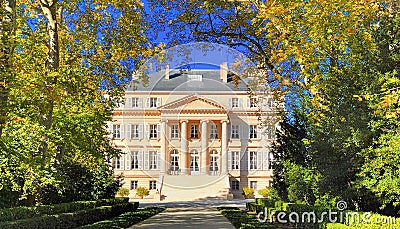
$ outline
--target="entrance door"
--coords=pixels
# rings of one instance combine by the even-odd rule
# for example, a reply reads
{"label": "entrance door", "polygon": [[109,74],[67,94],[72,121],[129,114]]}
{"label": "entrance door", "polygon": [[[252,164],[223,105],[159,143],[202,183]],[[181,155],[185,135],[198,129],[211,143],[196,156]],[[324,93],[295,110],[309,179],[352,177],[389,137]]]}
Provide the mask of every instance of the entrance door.
{"label": "entrance door", "polygon": [[192,150],[190,154],[190,169],[191,175],[199,175],[200,173],[200,155],[198,151],[196,150]]}
{"label": "entrance door", "polygon": [[217,151],[216,150],[212,150],[210,153],[210,171],[211,175],[218,175],[219,171],[218,162],[219,164],[219,156]]}
{"label": "entrance door", "polygon": [[170,174],[173,175],[178,175],[179,173],[180,168],[179,167],[179,162],[180,158],[179,153],[177,150],[173,150],[170,155]]}

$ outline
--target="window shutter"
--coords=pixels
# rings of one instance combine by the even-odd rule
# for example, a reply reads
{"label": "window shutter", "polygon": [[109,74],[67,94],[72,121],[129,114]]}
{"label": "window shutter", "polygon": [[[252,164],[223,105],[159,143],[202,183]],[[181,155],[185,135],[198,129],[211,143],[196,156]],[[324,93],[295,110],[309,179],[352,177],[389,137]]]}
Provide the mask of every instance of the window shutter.
{"label": "window shutter", "polygon": [[257,130],[257,139],[261,139],[262,135],[262,126],[258,125],[256,126]]}
{"label": "window shutter", "polygon": [[263,157],[262,156],[263,153],[261,152],[257,152],[257,170],[261,170],[262,168]]}
{"label": "window shutter", "polygon": [[138,125],[139,139],[143,139],[144,138],[143,131],[143,124],[140,124]]}
{"label": "window shutter", "polygon": [[246,151],[241,151],[240,154],[240,170],[244,170],[246,171],[248,167],[247,166],[248,152]]}
{"label": "window shutter", "polygon": [[143,151],[139,151],[138,154],[138,161],[139,169],[143,169]]}
{"label": "window shutter", "polygon": [[274,160],[273,153],[269,153],[269,163],[273,162]]}
{"label": "window shutter", "polygon": [[157,151],[157,164],[156,162],[157,166],[157,169],[160,170],[161,168],[161,155],[160,151]]}
{"label": "window shutter", "polygon": [[144,127],[145,127],[144,134],[146,139],[150,139],[150,125],[149,124],[145,124]]}
{"label": "window shutter", "polygon": [[226,134],[228,139],[231,139],[232,137],[232,132],[231,131],[232,127],[231,129],[231,124],[228,124],[227,127],[227,133]]}
{"label": "window shutter", "polygon": [[160,139],[161,137],[161,125],[159,124],[157,124],[157,139]]}
{"label": "window shutter", "polygon": [[232,108],[232,98],[229,98],[228,104],[229,108]]}
{"label": "window shutter", "polygon": [[107,124],[108,128],[107,126],[108,132],[108,138],[112,139],[113,137],[113,127],[112,123],[109,123]]}
{"label": "window shutter", "polygon": [[146,100],[146,107],[149,108],[150,106],[150,97],[147,97]]}
{"label": "window shutter", "polygon": [[158,107],[162,106],[161,105],[161,98],[157,98],[156,105]]}
{"label": "window shutter", "polygon": [[243,108],[243,98],[239,98],[238,101],[238,106],[239,108]]}
{"label": "window shutter", "polygon": [[125,160],[124,159],[125,154],[122,154],[120,157],[121,170],[124,170],[125,166],[124,165]]}
{"label": "window shutter", "polygon": [[268,162],[269,162],[268,160],[269,152],[264,152],[263,155],[263,168],[261,169],[266,170],[268,170]]}
{"label": "window shutter", "polygon": [[131,160],[132,156],[130,152],[127,152],[125,156],[126,156],[126,170],[130,170],[131,168]]}
{"label": "window shutter", "polygon": [[127,108],[132,108],[132,98],[127,98],[126,105],[127,103]]}
{"label": "window shutter", "polygon": [[131,124],[127,124],[126,127],[126,139],[131,139],[132,129],[132,125]]}
{"label": "window shutter", "polygon": [[148,151],[144,151],[144,161],[143,159],[144,163],[144,170],[149,170],[149,153]]}
{"label": "window shutter", "polygon": [[139,108],[142,108],[143,106],[143,99],[142,98],[138,98],[138,104],[137,104]]}
{"label": "window shutter", "polygon": [[232,170],[232,152],[230,151],[228,151],[228,171]]}
{"label": "window shutter", "polygon": [[248,109],[249,107],[250,109],[250,98],[247,98],[247,105],[246,103]]}
{"label": "window shutter", "polygon": [[123,124],[121,124],[120,127],[120,138],[123,139],[125,138],[125,127],[124,129],[125,125]]}

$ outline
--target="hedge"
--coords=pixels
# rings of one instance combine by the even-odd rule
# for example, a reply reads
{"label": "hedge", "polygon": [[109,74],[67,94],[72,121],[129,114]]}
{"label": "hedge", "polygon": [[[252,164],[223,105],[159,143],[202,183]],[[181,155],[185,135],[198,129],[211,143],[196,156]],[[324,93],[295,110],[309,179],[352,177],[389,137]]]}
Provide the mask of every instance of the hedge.
{"label": "hedge", "polygon": [[64,229],[75,228],[83,225],[90,224],[109,218],[114,217],[128,211],[133,211],[136,204],[130,203],[123,203],[110,206],[103,206],[91,209],[82,210],[74,212],[68,213],[64,213],[56,215],[47,215],[39,217],[24,219],[13,221],[4,222],[0,223],[0,228],[15,229],[38,229],[45,228]]}
{"label": "hedge", "polygon": [[277,227],[271,223],[267,222],[259,222],[256,217],[255,215],[250,215],[243,211],[237,208],[231,207],[218,207],[220,208],[216,208],[221,211],[221,212],[232,224],[235,228],[246,229],[259,229],[257,228],[264,229],[272,229],[279,228]]}
{"label": "hedge", "polygon": [[73,212],[81,210],[93,208],[106,205],[112,205],[124,203],[128,202],[130,200],[127,198],[113,198],[111,199],[103,199],[92,201],[78,201],[74,202],[57,204],[53,205],[45,205],[30,207],[26,207],[24,206],[12,208],[0,209],[0,222],[11,221],[30,218],[37,217],[45,215],[52,215],[64,213]]}

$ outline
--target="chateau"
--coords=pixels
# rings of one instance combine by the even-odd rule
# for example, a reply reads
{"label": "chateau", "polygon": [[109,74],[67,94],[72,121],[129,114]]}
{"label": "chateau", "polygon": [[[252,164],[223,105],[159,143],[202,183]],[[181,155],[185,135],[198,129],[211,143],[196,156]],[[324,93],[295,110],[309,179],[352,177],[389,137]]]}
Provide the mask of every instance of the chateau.
{"label": "chateau", "polygon": [[112,159],[112,165],[116,175],[123,174],[124,180],[123,186],[131,190],[130,197],[135,198],[135,189],[140,186],[150,189],[150,198],[165,200],[191,200],[211,198],[229,199],[233,198],[242,198],[242,187],[251,187],[257,190],[271,185],[273,155],[269,149],[275,134],[275,125],[260,124],[259,117],[261,111],[264,116],[277,117],[276,105],[272,97],[261,98],[249,96],[245,80],[234,80],[234,75],[228,71],[226,62],[221,64],[219,70],[193,70],[183,71],[166,69],[149,75],[148,85],[127,88],[124,98],[125,103],[114,110],[112,122],[108,123],[109,132],[112,136],[112,144],[124,153],[121,157]]}

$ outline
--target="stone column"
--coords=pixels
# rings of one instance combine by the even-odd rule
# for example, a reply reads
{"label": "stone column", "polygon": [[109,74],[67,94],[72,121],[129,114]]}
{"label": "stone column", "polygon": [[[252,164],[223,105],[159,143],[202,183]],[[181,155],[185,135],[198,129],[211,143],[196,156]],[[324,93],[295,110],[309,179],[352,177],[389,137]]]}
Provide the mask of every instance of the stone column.
{"label": "stone column", "polygon": [[209,166],[207,162],[207,154],[208,140],[208,136],[207,127],[208,121],[206,120],[202,120],[201,123],[201,151],[200,156],[201,160],[200,167],[200,171],[202,175],[208,174]]}
{"label": "stone column", "polygon": [[167,129],[166,127],[167,121],[162,121],[161,124],[161,128],[160,135],[161,133],[160,140],[161,149],[160,156],[160,174],[164,174],[167,172],[166,169],[166,156],[167,152],[166,148],[167,148],[166,144],[167,140],[166,142],[167,133],[166,135]]}
{"label": "stone column", "polygon": [[227,121],[225,120],[223,121],[222,122],[222,127],[221,146],[221,174],[226,174],[228,171],[228,162],[227,145],[228,141],[227,136],[228,136],[227,129]]}
{"label": "stone column", "polygon": [[188,166],[188,149],[187,130],[187,125],[188,121],[186,120],[182,121],[181,122],[181,147],[180,164],[181,174],[187,174],[189,173]]}

